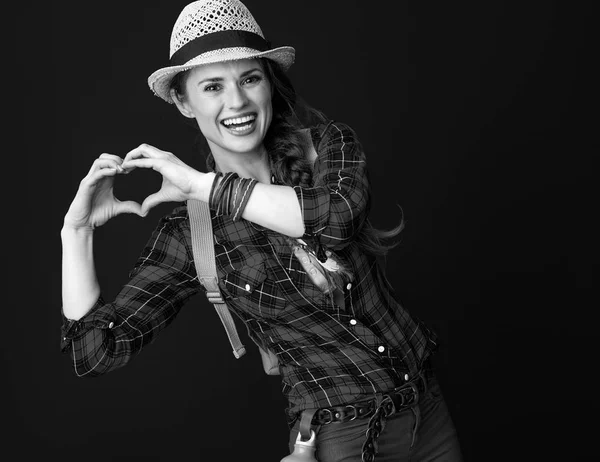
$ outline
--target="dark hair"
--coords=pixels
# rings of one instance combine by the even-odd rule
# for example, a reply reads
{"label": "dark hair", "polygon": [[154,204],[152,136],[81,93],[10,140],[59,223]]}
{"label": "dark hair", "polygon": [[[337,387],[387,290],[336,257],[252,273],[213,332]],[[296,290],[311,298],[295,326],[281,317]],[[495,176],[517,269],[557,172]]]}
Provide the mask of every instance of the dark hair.
{"label": "dark hair", "polygon": [[[263,142],[269,155],[272,173],[278,183],[293,186],[312,186],[312,167],[306,159],[304,129],[319,124],[325,123],[329,120],[324,114],[308,104],[298,96],[288,76],[275,61],[263,58],[259,58],[272,88],[273,119]],[[367,218],[355,240],[365,253],[375,256],[383,256],[399,242],[390,243],[386,242],[398,235],[404,227],[403,217],[395,228],[388,230],[375,229]],[[183,99],[185,95],[185,83],[189,70],[177,74],[171,81],[170,88],[174,90],[178,98]],[[206,142],[200,133],[203,142],[207,168],[211,170],[215,170],[215,162]]]}

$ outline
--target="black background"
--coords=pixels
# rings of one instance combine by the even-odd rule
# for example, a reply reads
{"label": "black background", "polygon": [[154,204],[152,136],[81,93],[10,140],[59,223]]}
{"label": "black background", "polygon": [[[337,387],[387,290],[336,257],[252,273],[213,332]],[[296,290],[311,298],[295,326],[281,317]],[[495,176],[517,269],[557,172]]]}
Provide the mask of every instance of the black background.
{"label": "black background", "polygon": [[[299,93],[310,103],[356,130],[368,155],[374,198],[371,218],[377,227],[393,227],[402,207],[407,226],[400,245],[387,258],[388,275],[406,307],[436,329],[443,343],[435,363],[468,461],[590,460],[596,434],[585,417],[597,420],[598,402],[592,348],[597,348],[592,291],[592,233],[598,208],[591,194],[596,181],[590,160],[598,154],[596,84],[592,66],[597,59],[588,11],[567,2],[394,2],[322,1],[284,2],[247,0],[248,6],[274,45],[294,45],[298,56],[290,74]],[[27,200],[18,189],[5,203],[5,221],[16,235],[6,242],[7,299],[3,347],[5,450],[16,450],[13,460],[55,459],[65,461],[279,460],[287,454],[287,434],[279,378],[264,375],[256,349],[235,361],[217,316],[206,300],[193,298],[170,328],[127,367],[92,380],[75,378],[68,356],[59,354],[60,302],[60,227],[80,180],[103,151],[123,156],[142,142],[176,153],[185,162],[203,169],[203,160],[193,153],[195,132],[174,109],[150,93],[145,78],[167,62],[171,28],[185,2],[102,1],[25,3],[11,26],[18,26],[8,47],[18,55],[5,89],[18,101],[17,131],[6,134],[20,145],[10,156],[19,166],[3,174],[7,182],[26,177]],[[97,231],[95,242],[97,268],[105,297],[114,296],[160,217],[174,205],[162,204],[145,217],[119,216]],[[141,200],[161,184],[154,172],[137,171],[117,183],[118,197]]]}

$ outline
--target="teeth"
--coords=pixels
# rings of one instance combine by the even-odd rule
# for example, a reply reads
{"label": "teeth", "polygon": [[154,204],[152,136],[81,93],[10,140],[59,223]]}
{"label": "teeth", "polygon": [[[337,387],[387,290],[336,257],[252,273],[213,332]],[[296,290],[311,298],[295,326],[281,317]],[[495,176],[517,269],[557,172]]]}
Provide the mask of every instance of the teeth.
{"label": "teeth", "polygon": [[255,119],[255,116],[251,115],[253,116],[246,116],[238,118],[227,119],[223,121],[223,124],[227,126],[235,124],[240,124],[252,121]]}
{"label": "teeth", "polygon": [[243,131],[247,129],[252,125],[248,124],[247,125],[236,127],[231,127],[230,129],[234,131]]}

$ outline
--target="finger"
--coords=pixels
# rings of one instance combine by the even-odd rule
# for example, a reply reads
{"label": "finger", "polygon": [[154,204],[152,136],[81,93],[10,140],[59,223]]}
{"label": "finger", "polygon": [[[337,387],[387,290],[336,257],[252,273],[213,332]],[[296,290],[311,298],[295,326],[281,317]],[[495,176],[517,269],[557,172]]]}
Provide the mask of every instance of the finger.
{"label": "finger", "polygon": [[111,159],[118,163],[116,164],[121,164],[123,160],[120,156],[115,155],[107,153],[103,153],[98,157],[101,159]]}
{"label": "finger", "polygon": [[158,192],[148,196],[142,203],[141,208],[142,216],[146,216],[150,210],[161,203],[166,202],[163,198],[162,193]]}
{"label": "finger", "polygon": [[127,153],[123,161],[126,162],[132,159],[153,157],[155,158],[165,156],[166,152],[148,144],[143,143],[139,146],[133,149]]}
{"label": "finger", "polygon": [[158,171],[163,162],[163,159],[147,158],[139,158],[137,159],[133,159],[124,161],[124,163],[120,166],[126,171],[130,171],[135,168],[151,168]]}
{"label": "finger", "polygon": [[142,206],[138,203],[134,201],[119,201],[116,206],[116,211],[118,214],[125,213],[129,213],[136,214],[143,217],[146,215],[142,213]]}
{"label": "finger", "polygon": [[120,172],[116,168],[112,168],[106,167],[108,168],[102,168],[91,172],[82,180],[81,184],[91,187],[95,186],[101,179],[114,176]]}
{"label": "finger", "polygon": [[99,158],[94,161],[90,170],[90,173],[100,169],[112,168],[123,173],[123,169],[120,164],[116,160],[107,158]]}

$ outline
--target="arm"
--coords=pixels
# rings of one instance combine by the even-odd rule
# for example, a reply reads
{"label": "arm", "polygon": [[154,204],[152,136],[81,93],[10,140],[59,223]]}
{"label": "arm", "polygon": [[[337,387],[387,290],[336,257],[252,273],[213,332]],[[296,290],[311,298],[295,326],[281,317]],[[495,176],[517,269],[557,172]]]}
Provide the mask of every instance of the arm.
{"label": "arm", "polygon": [[242,215],[244,219],[248,220],[277,232],[293,237],[301,237],[304,233],[304,225],[299,202],[293,188],[288,186],[270,185],[260,183],[255,186],[251,196]]}
{"label": "arm", "polygon": [[101,226],[113,217],[122,213],[133,213],[140,214],[140,205],[132,201],[120,201],[114,197],[113,190],[114,179],[117,174],[125,172],[121,167],[122,159],[117,156],[104,153],[94,161],[87,175],[82,179],[76,194],[65,216],[61,232],[62,248],[62,286],[63,312],[68,318],[77,320],[87,313],[95,303],[100,293],[100,288],[97,280],[93,256],[93,233],[95,228]]}
{"label": "arm", "polygon": [[112,303],[105,303],[101,297],[95,300],[90,310],[79,319],[69,319],[63,309],[63,320],[61,350],[71,354],[76,375],[82,377],[93,377],[123,366],[148,345],[173,321],[185,302],[201,288],[197,280],[195,269],[181,226],[188,216],[184,213],[175,213],[162,219],[147,244],[130,276],[130,281],[125,285]]}
{"label": "arm", "polygon": [[97,279],[93,257],[93,231],[89,228],[74,228],[65,227],[61,230],[62,250],[62,290],[63,312],[69,319],[78,320],[90,310],[100,295],[100,287]]}
{"label": "arm", "polygon": [[319,236],[321,243],[334,249],[343,247],[352,240],[363,224],[368,211],[369,193],[365,156],[353,130],[343,123],[332,123],[323,135],[319,148],[318,156],[314,165],[313,186],[308,188],[299,186],[294,187],[262,184],[257,184],[254,189],[243,214],[243,218],[291,237],[308,237]]}
{"label": "arm", "polygon": [[[206,173],[198,171],[186,165],[172,153],[160,150],[147,144],[143,144],[128,153],[125,157],[122,165],[127,171],[136,168],[151,168],[163,175],[163,182],[159,191],[148,196],[141,205],[141,211],[144,216],[151,208],[163,202],[174,201],[184,201],[191,199],[208,202],[209,194],[215,178],[215,173]],[[243,213],[242,218],[286,235],[300,237],[303,233],[304,228],[297,198],[292,188],[287,186],[271,185],[259,183],[255,187]]]}
{"label": "arm", "polygon": [[317,237],[322,245],[335,250],[341,249],[352,241],[360,230],[366,219],[370,203],[370,193],[365,156],[361,145],[350,127],[342,123],[332,122],[324,132],[317,148],[318,156],[314,166],[312,187],[303,187],[297,186],[293,188],[299,204],[304,225],[304,238]]}
{"label": "arm", "polygon": [[[313,186],[308,188],[261,184],[256,185],[242,215],[244,219],[292,237],[320,237],[322,244],[335,248],[340,248],[348,244],[360,229],[366,217],[369,203],[369,192],[364,153],[351,128],[341,123],[332,123],[327,128],[318,147],[318,157],[314,165]],[[142,215],[161,202],[195,199],[207,202],[215,174],[198,172],[186,165],[171,153],[144,144],[126,154],[123,166],[127,170],[135,168],[151,168],[163,175],[163,183],[160,190],[146,198],[141,207]]]}
{"label": "arm", "polygon": [[71,355],[75,372],[80,377],[92,377],[123,366],[173,320],[182,305],[199,287],[194,268],[189,268],[190,257],[187,252],[182,235],[174,225],[175,221],[164,221],[151,238],[152,245],[146,249],[131,275],[131,282],[126,285],[113,303],[105,304],[101,297],[93,257],[93,234],[95,229],[120,213],[134,213],[144,216],[140,205],[132,201],[120,201],[113,196],[114,176],[127,172],[122,167],[122,159],[118,156],[105,153],[95,160],[87,175],[83,178],[65,216],[61,235],[63,247],[62,276],[62,305],[61,350]]}

